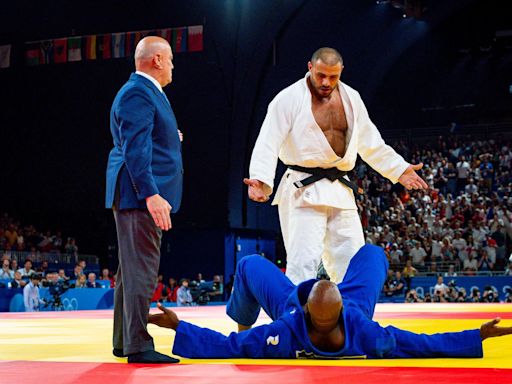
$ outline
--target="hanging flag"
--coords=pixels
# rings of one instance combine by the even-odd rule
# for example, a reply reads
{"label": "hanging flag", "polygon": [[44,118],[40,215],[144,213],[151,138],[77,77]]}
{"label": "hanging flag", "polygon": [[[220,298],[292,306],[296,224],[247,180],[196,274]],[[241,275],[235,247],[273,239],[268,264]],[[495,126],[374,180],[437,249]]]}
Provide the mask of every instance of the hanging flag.
{"label": "hanging flag", "polygon": [[54,45],[53,40],[44,40],[39,42],[40,44],[40,64],[49,64],[54,62],[54,55],[53,51],[54,49]]}
{"label": "hanging flag", "polygon": [[136,31],[135,33],[134,46],[136,47],[138,43],[143,37],[140,31]]}
{"label": "hanging flag", "polygon": [[115,33],[113,34],[112,35],[112,57],[116,58],[120,58],[125,57],[125,33]]}
{"label": "hanging flag", "polygon": [[172,47],[174,52],[177,53],[182,52],[186,52],[187,48],[187,30],[186,26],[181,28],[177,28],[172,30]]}
{"label": "hanging flag", "polygon": [[102,42],[101,47],[102,47],[101,52],[101,57],[104,59],[110,59],[112,56],[111,46],[112,35],[110,34],[106,34],[101,37]]}
{"label": "hanging flag", "polygon": [[135,45],[136,32],[127,32],[125,38],[125,56],[128,57],[132,57],[134,54],[136,43]]}
{"label": "hanging flag", "polygon": [[159,36],[163,38],[170,43],[172,42],[172,33],[170,28],[164,28],[166,29],[161,29],[157,31],[157,36]]}
{"label": "hanging flag", "polygon": [[39,65],[41,62],[41,53],[39,45],[39,42],[34,42],[30,43],[26,43],[25,50],[25,60],[27,65]]}
{"label": "hanging flag", "polygon": [[141,39],[145,37],[150,35],[154,35],[156,34],[155,31],[149,30],[143,30],[145,31],[140,31],[141,37]]}
{"label": "hanging flag", "polygon": [[53,42],[53,49],[54,63],[63,63],[67,61],[67,55],[68,51],[67,48],[67,44],[68,40],[65,38],[61,38],[63,39],[55,39]]}
{"label": "hanging flag", "polygon": [[85,36],[85,56],[86,60],[95,60],[97,57],[96,53],[97,47],[97,36],[95,35]]}
{"label": "hanging flag", "polygon": [[4,45],[0,46],[0,68],[6,68],[10,67],[10,59],[11,49],[11,45]]}
{"label": "hanging flag", "polygon": [[81,61],[82,59],[81,48],[81,44],[82,40],[81,37],[69,37],[68,40],[68,61],[70,62]]}
{"label": "hanging flag", "polygon": [[188,29],[188,51],[191,52],[202,51],[203,49],[203,28],[202,24],[197,26],[189,26]]}

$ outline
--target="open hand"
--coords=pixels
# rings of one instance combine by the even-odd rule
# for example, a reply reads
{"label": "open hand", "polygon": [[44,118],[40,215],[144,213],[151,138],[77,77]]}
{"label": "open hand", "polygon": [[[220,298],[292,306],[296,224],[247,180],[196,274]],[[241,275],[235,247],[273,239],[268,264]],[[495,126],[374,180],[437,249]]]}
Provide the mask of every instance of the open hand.
{"label": "open hand", "polygon": [[480,331],[481,339],[484,340],[491,337],[497,337],[512,334],[512,327],[499,327],[495,326],[502,320],[498,317],[497,317],[491,321],[486,323],[481,326]]}
{"label": "open hand", "polygon": [[410,164],[398,180],[405,188],[409,190],[414,189],[414,190],[421,189],[428,189],[428,184],[415,172],[423,167],[423,163],[421,163],[416,165]]}
{"label": "open hand", "polygon": [[251,179],[245,178],[243,180],[244,184],[248,185],[248,195],[251,200],[258,202],[265,202],[269,200],[269,196],[264,192],[264,183],[259,180],[255,179]]}
{"label": "open hand", "polygon": [[165,231],[169,230],[172,226],[170,215],[170,212],[172,208],[170,204],[162,197],[157,194],[146,198],[146,204],[147,208],[151,215],[156,225],[161,229]]}
{"label": "open hand", "polygon": [[157,307],[162,311],[162,313],[156,314],[149,314],[148,322],[156,325],[160,327],[168,328],[176,330],[180,320],[178,318],[175,312],[161,305],[161,303],[157,303]]}

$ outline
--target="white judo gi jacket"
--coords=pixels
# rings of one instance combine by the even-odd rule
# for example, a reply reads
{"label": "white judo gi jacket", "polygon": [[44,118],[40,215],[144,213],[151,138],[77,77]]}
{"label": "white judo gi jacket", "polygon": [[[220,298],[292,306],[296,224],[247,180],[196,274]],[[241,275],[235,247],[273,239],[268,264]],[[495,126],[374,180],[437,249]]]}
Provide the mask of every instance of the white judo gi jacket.
{"label": "white judo gi jacket", "polygon": [[[338,84],[348,124],[345,155],[341,159],[333,150],[323,132],[316,122],[312,110],[312,96],[307,84],[308,71],[305,77],[281,91],[269,105],[266,117],[263,123],[252,154],[249,172],[251,179],[257,179],[266,184],[266,191],[269,195],[273,189],[278,157],[287,165],[297,165],[305,167],[337,168],[343,171],[349,171],[354,168],[358,154],[375,170],[395,184],[410,164],[385,143],[376,127],[369,118],[367,110],[358,92],[339,80]],[[296,206],[314,206],[319,205],[344,209],[357,209],[352,190],[338,181],[323,179],[299,189],[292,184],[296,181],[306,178],[310,175],[288,169],[282,179],[272,204],[277,206],[284,194],[292,194],[296,200]]]}

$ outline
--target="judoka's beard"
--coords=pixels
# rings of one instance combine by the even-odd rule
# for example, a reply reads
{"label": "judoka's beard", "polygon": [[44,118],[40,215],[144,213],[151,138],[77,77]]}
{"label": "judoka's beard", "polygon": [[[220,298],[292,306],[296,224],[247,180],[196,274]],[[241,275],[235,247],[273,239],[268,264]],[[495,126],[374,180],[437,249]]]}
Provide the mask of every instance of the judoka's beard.
{"label": "judoka's beard", "polygon": [[317,85],[314,80],[310,79],[311,88],[316,97],[322,99],[327,99],[331,97],[332,92],[336,89],[337,85],[333,87],[326,87],[321,85]]}

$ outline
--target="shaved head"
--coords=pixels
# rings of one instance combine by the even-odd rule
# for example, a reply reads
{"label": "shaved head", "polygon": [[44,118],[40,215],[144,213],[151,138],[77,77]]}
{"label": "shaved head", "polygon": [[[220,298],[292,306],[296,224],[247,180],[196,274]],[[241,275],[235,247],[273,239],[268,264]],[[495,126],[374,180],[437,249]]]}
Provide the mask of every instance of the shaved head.
{"label": "shaved head", "polygon": [[310,315],[311,321],[315,329],[319,331],[329,331],[336,327],[343,305],[342,298],[338,288],[335,283],[325,280],[320,280],[314,284],[307,300],[307,310]]}
{"label": "shaved head", "polygon": [[134,57],[136,70],[143,72],[148,74],[158,81],[162,87],[168,84],[172,81],[172,70],[174,67],[172,63],[173,56],[171,48],[167,40],[157,36],[148,36],[140,40],[138,44],[137,44]]}
{"label": "shaved head", "polygon": [[339,63],[343,66],[343,60],[339,52],[335,49],[327,47],[323,47],[316,50],[313,54],[311,58],[311,63],[315,64],[319,60],[328,65],[331,66],[335,65]]}
{"label": "shaved head", "polygon": [[154,56],[158,53],[162,53],[170,49],[169,43],[164,39],[160,37],[156,36],[147,36],[139,41],[136,47],[135,54],[134,59],[135,57],[136,69],[137,65],[143,62],[151,61]]}

